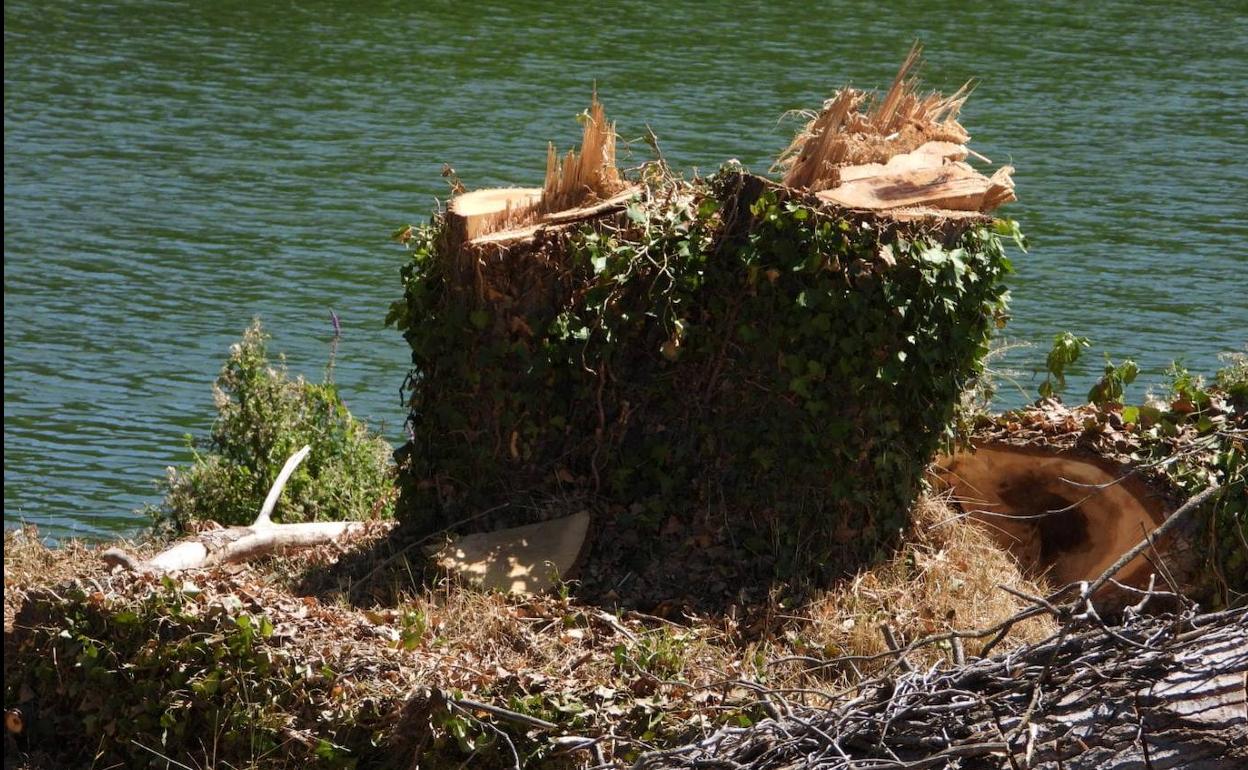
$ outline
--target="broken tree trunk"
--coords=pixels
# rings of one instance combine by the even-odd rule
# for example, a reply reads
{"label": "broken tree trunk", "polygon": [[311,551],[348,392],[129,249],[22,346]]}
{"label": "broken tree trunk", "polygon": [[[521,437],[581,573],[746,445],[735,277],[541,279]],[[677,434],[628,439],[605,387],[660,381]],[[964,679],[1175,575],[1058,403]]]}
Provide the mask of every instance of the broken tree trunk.
{"label": "broken tree trunk", "polygon": [[294,548],[326,543],[363,533],[367,526],[361,522],[317,522],[273,524],[271,514],[289,477],[310,451],[310,446],[305,446],[289,458],[270,489],[259,513],[252,525],[207,530],[176,543],[148,560],[139,560],[119,548],[108,549],[100,555],[104,561],[133,571],[160,572],[206,567],[226,563],[241,562]]}
{"label": "broken tree trunk", "polygon": [[[999,545],[1009,551],[1027,572],[1047,575],[1057,585],[1093,578],[1145,535],[1156,529],[1175,508],[1172,497],[1121,465],[1087,451],[983,442],[937,461],[937,471],[944,484],[953,491],[955,503],[990,532]],[[1156,568],[1141,554],[1119,575],[1119,582],[1143,588]],[[1176,556],[1184,552],[1170,547],[1170,540],[1158,545]],[[1187,574],[1187,562],[1170,564],[1180,574]],[[1179,537],[1191,537],[1190,529],[1184,529]]]}
{"label": "broken tree trunk", "polygon": [[1106,627],[1089,614],[1074,616],[1054,638],[1003,655],[930,671],[909,671],[895,678],[883,677],[863,685],[854,698],[826,710],[787,703],[788,715],[744,728],[725,728],[692,745],[642,756],[636,770],[730,767],[739,770],[803,767],[818,770],[909,770],[921,768],[1026,768],[1036,770],[1202,769],[1241,767],[1248,761],[1248,698],[1244,695],[1248,668],[1248,611],[1241,609],[1209,615],[1130,616],[1122,626]]}
{"label": "broken tree trunk", "polygon": [[[1181,479],[1210,479],[1224,484],[1224,491],[1202,508],[1170,528],[1117,576],[1117,583],[1136,588],[1163,584],[1193,600],[1228,605],[1244,592],[1245,576],[1234,560],[1248,556],[1242,519],[1233,512],[1236,499],[1243,500],[1244,477],[1234,458],[1248,435],[1243,416],[1222,402],[1220,393],[1211,390],[1205,429],[1184,415],[1159,413],[1158,420],[1172,420],[1168,431],[1148,431],[1123,420],[1117,411],[1090,404],[1070,408],[1051,398],[982,423],[966,446],[936,461],[935,471],[941,483],[953,493],[953,502],[979,523],[1032,574],[1046,573],[1057,585],[1093,578],[1132,544],[1170,520],[1190,490],[1181,487]],[[1130,592],[1110,583],[1099,598],[1106,610],[1132,601]]]}

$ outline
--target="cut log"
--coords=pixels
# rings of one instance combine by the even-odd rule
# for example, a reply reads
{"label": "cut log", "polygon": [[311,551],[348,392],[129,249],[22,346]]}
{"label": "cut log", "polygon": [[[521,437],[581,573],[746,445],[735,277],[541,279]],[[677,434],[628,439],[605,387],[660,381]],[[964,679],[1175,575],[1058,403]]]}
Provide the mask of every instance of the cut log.
{"label": "cut log", "polygon": [[584,553],[590,519],[589,512],[583,511],[572,515],[535,524],[459,537],[444,546],[430,548],[426,553],[450,573],[459,575],[489,590],[522,595],[534,595],[548,591],[559,581],[573,576]]}
{"label": "cut log", "polygon": [[[936,469],[943,484],[953,492],[955,503],[986,528],[1002,547],[1010,551],[1021,565],[1032,574],[1046,574],[1058,585],[1094,578],[1143,537],[1160,525],[1173,509],[1172,500],[1121,465],[1082,451],[983,443],[977,448],[937,460]],[[1142,555],[1131,562],[1116,578],[1120,582],[1143,589],[1155,567]]]}
{"label": "cut log", "polygon": [[1211,770],[1245,766],[1248,761],[1248,612],[1241,609],[1205,616],[1137,616],[1119,627],[1106,627],[1085,616],[1066,626],[1057,636],[1006,655],[930,671],[914,671],[870,681],[852,698],[826,709],[786,703],[787,715],[745,728],[725,728],[692,745],[643,755],[635,765],[636,770],[670,770],[713,767],[760,770],[800,767],[836,770],[951,768],[1027,768],[1031,770]]}
{"label": "cut log", "polygon": [[278,553],[294,548],[326,543],[365,533],[367,526],[361,522],[314,522],[283,524],[272,524],[271,514],[290,475],[310,451],[310,446],[305,446],[289,458],[271,487],[253,525],[205,530],[179,542],[147,560],[138,560],[121,549],[112,548],[101,553],[101,558],[108,564],[139,572],[165,572],[206,567],[227,563],[245,562],[263,555]]}

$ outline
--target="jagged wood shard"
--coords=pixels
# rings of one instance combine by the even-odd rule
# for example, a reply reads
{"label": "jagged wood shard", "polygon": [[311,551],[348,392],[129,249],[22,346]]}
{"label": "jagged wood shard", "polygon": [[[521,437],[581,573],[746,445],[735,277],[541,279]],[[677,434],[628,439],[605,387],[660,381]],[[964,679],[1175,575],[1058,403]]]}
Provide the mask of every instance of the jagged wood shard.
{"label": "jagged wood shard", "polygon": [[851,88],[840,89],[801,131],[777,161],[785,185],[817,193],[822,200],[847,208],[885,212],[922,208],[937,211],[987,213],[1015,199],[1011,166],[1003,166],[988,178],[963,162],[970,154],[965,146],[969,136],[956,117],[970,93],[969,83],[947,98],[938,93],[920,94],[915,74],[921,48],[914,46],[884,98],[876,102],[871,95]]}
{"label": "jagged wood shard", "polygon": [[568,225],[620,210],[638,188],[624,179],[616,164],[616,140],[615,125],[607,120],[604,108],[595,93],[583,118],[583,132],[580,150],[570,150],[561,160],[553,143],[549,144],[543,188],[507,188],[485,189],[462,193],[451,200],[446,213],[451,238],[454,244],[499,245],[531,239],[542,228]]}

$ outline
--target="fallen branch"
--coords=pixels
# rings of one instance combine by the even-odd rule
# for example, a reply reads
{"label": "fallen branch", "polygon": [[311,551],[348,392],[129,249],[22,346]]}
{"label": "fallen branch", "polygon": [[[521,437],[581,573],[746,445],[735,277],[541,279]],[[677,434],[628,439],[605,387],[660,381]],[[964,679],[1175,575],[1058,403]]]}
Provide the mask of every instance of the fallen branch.
{"label": "fallen branch", "polygon": [[1248,702],[1244,684],[1248,669],[1248,611],[1241,609],[1202,616],[1188,610],[1177,615],[1133,616],[1113,629],[1084,618],[1072,618],[1057,635],[1007,654],[948,667],[914,671],[864,682],[856,696],[828,709],[786,702],[787,714],[745,728],[726,727],[691,745],[643,754],[634,770],[680,770],[715,767],[742,770],[780,770],[799,766],[819,770],[909,770],[951,767],[1028,768],[1032,770],[1107,770],[1111,768],[1215,768],[1239,766],[1248,759]]}
{"label": "fallen branch", "polygon": [[[1135,767],[1160,768],[1219,768],[1232,759],[1248,761],[1248,610],[1241,608],[1201,616],[1179,596],[1180,612],[1169,616],[1127,612],[1118,626],[1106,624],[1091,597],[1139,554],[1223,488],[1215,484],[1190,499],[1163,524],[1123,554],[1091,582],[1071,583],[1043,598],[1005,589],[1034,605],[991,629],[931,635],[902,646],[886,625],[881,628],[890,649],[874,658],[894,658],[894,663],[881,674],[833,696],[857,695],[828,709],[784,702],[787,713],[747,728],[725,728],[694,744],[642,755],[634,770],[729,767],[741,770],[768,770],[800,766],[826,770],[912,770],[953,766],[962,759],[975,763],[956,766],[1074,770]],[[1063,622],[1058,632],[1044,640],[1004,655],[967,661],[955,652],[955,665],[920,671],[906,665],[904,654],[926,644],[996,633],[986,653],[1021,619],[1048,612]],[[1145,596],[1134,606],[1140,608],[1155,595],[1151,582],[1149,590],[1129,589]],[[816,662],[819,667],[836,664],[842,658]],[[1074,599],[1058,604],[1059,597],[1073,592]],[[783,698],[784,693],[767,690],[769,696]]]}
{"label": "fallen branch", "polygon": [[107,564],[138,572],[163,572],[212,566],[219,564],[248,561],[262,555],[281,552],[293,548],[321,544],[364,533],[365,525],[361,522],[317,522],[276,524],[271,521],[271,514],[290,476],[311,450],[310,446],[305,446],[288,459],[272,485],[256,519],[250,526],[237,526],[200,532],[171,546],[148,560],[139,560],[119,548],[110,548],[100,555]]}

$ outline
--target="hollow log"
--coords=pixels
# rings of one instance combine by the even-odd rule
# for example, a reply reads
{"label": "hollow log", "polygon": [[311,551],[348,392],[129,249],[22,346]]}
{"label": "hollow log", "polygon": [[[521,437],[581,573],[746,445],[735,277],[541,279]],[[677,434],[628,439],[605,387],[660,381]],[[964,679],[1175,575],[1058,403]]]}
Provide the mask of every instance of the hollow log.
{"label": "hollow log", "polygon": [[276,524],[271,521],[271,514],[289,477],[310,451],[310,446],[305,446],[289,458],[271,487],[253,525],[207,529],[176,543],[149,559],[141,561],[118,547],[101,552],[101,558],[111,565],[138,572],[164,572],[213,566],[218,564],[244,562],[265,555],[282,552],[288,549],[326,543],[362,534],[368,529],[363,522],[315,522]]}
{"label": "hollow log", "polygon": [[[1243,412],[1233,407],[1222,390],[1210,389],[1199,421],[1177,400],[1173,408],[1132,409],[1127,420],[1120,404],[1067,406],[1052,398],[981,422],[967,444],[936,462],[934,469],[941,484],[952,491],[955,503],[990,532],[1031,573],[1047,573],[1058,585],[1092,578],[1133,543],[1167,522],[1201,479],[1222,485],[1222,490],[1203,507],[1171,527],[1117,576],[1118,583],[1139,589],[1152,583],[1213,607],[1236,605],[1248,591],[1243,564],[1248,557],[1242,513],[1245,500],[1243,454],[1248,428]],[[1111,582],[1102,592],[1100,607],[1113,611],[1130,599],[1130,592]]]}
{"label": "hollow log", "polygon": [[[1176,506],[1173,497],[1165,490],[1132,473],[1130,467],[1080,449],[1014,445],[985,442],[937,461],[936,467],[942,483],[954,492],[954,502],[983,527],[1031,574],[1047,574],[1057,585],[1094,578],[1130,547],[1163,523]],[[1194,566],[1191,551],[1185,548],[1195,533],[1191,525],[1156,544],[1172,573],[1185,580]],[[1135,558],[1116,578],[1120,583],[1139,588],[1147,586],[1157,567],[1143,554]],[[1106,594],[1114,594],[1115,586],[1109,585]]]}
{"label": "hollow log", "polygon": [[828,709],[786,704],[788,715],[744,728],[725,728],[694,744],[641,756],[636,770],[667,770],[717,767],[756,770],[802,767],[823,770],[909,770],[921,768],[1027,768],[1031,770],[1164,770],[1170,768],[1209,770],[1246,766],[1248,762],[1248,611],[1241,609],[1208,615],[1131,616],[1122,626],[1106,627],[1087,615],[1075,617],[1055,637],[1007,654],[931,671],[913,671],[865,684],[854,698]]}

